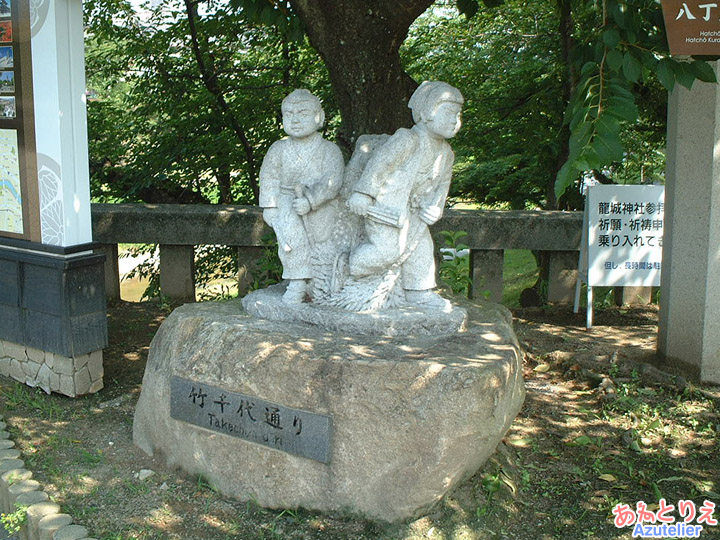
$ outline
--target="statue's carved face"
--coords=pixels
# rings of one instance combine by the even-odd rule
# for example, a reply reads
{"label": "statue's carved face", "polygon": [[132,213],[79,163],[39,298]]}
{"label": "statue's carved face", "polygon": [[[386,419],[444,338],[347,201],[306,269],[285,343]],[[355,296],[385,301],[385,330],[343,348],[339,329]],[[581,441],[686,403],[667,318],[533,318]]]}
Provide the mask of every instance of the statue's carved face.
{"label": "statue's carved face", "polygon": [[462,124],[461,115],[461,104],[453,102],[443,102],[436,106],[428,116],[423,116],[424,123],[429,132],[438,137],[445,139],[454,137],[458,132]]}
{"label": "statue's carved face", "polygon": [[292,138],[301,139],[309,136],[317,131],[322,125],[322,113],[312,102],[306,101],[285,103],[282,108],[283,123],[283,127],[286,133]]}

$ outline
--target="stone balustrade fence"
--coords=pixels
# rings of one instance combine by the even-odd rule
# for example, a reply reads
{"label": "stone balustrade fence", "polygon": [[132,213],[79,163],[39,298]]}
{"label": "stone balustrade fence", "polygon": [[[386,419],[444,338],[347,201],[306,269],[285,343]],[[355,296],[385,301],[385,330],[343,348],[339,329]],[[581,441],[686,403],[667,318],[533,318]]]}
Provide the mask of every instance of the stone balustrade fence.
{"label": "stone balustrade fence", "polygon": [[[93,204],[92,209],[93,237],[106,255],[105,276],[107,298],[114,299],[120,298],[118,255],[118,243],[159,244],[160,289],[166,296],[179,301],[195,301],[194,260],[195,246],[206,245],[235,246],[238,250],[239,281],[245,280],[251,264],[261,256],[263,235],[270,230],[263,222],[261,208],[247,206],[140,204]],[[471,294],[489,290],[491,300],[500,301],[502,297],[504,249],[525,249],[545,252],[549,258],[548,300],[552,302],[572,302],[577,274],[577,264],[583,218],[581,212],[537,211],[487,211],[450,209],[432,229],[437,246],[443,246],[442,230],[468,232],[461,242],[469,246],[472,283]]]}

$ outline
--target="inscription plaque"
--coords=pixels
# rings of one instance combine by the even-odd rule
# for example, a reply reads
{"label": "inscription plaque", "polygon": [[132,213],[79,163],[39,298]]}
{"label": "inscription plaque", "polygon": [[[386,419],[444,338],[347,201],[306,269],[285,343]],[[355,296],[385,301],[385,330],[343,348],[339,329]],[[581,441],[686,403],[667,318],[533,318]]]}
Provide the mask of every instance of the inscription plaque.
{"label": "inscription plaque", "polygon": [[315,460],[324,463],[329,463],[332,428],[332,418],[326,415],[295,409],[254,397],[174,376],[171,380],[171,418],[210,430],[239,438],[278,450]]}

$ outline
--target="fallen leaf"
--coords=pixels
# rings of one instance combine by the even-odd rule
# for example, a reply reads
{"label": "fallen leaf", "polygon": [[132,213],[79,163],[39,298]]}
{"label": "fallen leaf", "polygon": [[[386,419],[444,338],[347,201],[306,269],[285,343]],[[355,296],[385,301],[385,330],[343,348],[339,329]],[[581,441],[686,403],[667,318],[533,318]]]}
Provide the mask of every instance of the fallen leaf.
{"label": "fallen leaf", "polygon": [[518,447],[526,447],[530,445],[532,443],[533,439],[529,437],[523,437],[525,438],[511,439],[507,439],[506,442],[507,444]]}
{"label": "fallen leaf", "polygon": [[670,476],[672,477],[668,477],[657,480],[656,484],[657,483],[666,482],[672,481],[673,482],[684,480],[684,477],[678,476]]}
{"label": "fallen leaf", "polygon": [[586,435],[582,435],[567,443],[565,443],[569,446],[585,446],[593,443],[592,439]]}
{"label": "fallen leaf", "polygon": [[513,494],[517,494],[517,488],[514,482],[508,477],[504,474],[501,474],[501,479],[504,484],[511,490]]}

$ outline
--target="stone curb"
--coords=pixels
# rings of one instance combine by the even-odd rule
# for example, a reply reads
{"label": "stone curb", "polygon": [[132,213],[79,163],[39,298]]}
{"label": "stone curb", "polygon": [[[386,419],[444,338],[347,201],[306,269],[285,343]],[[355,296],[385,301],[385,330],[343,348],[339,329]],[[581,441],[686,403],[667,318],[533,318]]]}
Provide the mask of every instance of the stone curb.
{"label": "stone curb", "polygon": [[19,540],[95,540],[88,537],[88,532],[86,528],[79,525],[73,525],[71,516],[61,513],[59,505],[49,502],[49,495],[40,489],[40,485],[37,481],[32,479],[32,473],[26,469],[24,461],[20,459],[20,452],[14,448],[14,442],[10,440],[2,415],[0,415],[0,513],[13,513],[16,509],[16,503],[27,506],[27,518],[19,533]]}

